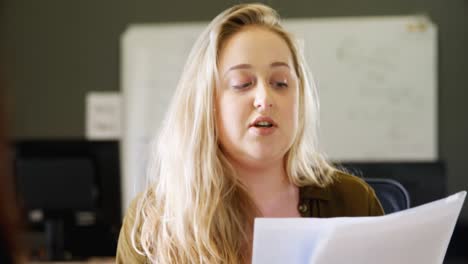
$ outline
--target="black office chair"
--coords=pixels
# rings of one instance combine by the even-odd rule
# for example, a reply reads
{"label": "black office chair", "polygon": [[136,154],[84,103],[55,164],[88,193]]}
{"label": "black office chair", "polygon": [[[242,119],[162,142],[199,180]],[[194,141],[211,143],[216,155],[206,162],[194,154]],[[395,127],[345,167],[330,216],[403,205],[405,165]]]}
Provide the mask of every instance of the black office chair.
{"label": "black office chair", "polygon": [[390,179],[367,178],[363,179],[374,189],[377,196],[381,203],[384,210],[387,215],[392,213],[410,208],[410,197],[408,191],[401,184],[394,180]]}

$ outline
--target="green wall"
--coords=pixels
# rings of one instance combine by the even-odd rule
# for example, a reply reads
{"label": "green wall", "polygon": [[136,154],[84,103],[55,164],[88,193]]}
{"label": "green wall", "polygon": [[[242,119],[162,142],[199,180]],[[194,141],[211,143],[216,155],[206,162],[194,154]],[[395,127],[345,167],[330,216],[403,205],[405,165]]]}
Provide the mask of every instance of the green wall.
{"label": "green wall", "polygon": [[[210,20],[222,10],[239,1],[163,1],[81,0],[77,1],[55,0],[28,1],[20,0],[4,0],[0,26],[2,31],[1,54],[5,57],[8,88],[11,133],[15,139],[40,138],[84,138],[84,102],[87,91],[119,91],[119,39],[126,26],[131,23]],[[308,17],[427,14],[439,28],[439,156],[447,162],[449,193],[468,188],[468,92],[468,2],[463,0],[428,0],[412,1],[404,0],[382,1],[365,0],[347,1],[311,1],[264,1],[277,9],[283,17]],[[465,205],[464,218],[468,219],[468,207]]]}

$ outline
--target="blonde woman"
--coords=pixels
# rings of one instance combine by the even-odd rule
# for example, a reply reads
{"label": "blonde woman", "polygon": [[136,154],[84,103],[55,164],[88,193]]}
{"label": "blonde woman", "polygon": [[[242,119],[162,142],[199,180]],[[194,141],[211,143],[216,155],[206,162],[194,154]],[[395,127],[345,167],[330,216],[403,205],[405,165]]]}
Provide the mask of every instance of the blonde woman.
{"label": "blonde woman", "polygon": [[360,179],[341,172],[328,163],[317,151],[316,129],[318,122],[318,104],[315,89],[308,76],[305,63],[292,36],[284,30],[275,11],[263,4],[245,4],[235,6],[221,13],[208,26],[196,42],[188,59],[158,139],[150,170],[152,180],[146,190],[132,204],[128,210],[121,230],[117,252],[117,263],[250,263],[254,217],[321,217],[382,215],[383,211],[374,191]]}

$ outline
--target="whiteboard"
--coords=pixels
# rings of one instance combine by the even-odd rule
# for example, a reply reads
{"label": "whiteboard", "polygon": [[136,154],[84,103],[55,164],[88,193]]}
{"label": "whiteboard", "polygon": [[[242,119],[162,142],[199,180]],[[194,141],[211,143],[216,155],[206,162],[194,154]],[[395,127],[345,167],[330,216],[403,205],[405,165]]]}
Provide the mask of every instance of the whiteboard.
{"label": "whiteboard", "polygon": [[[437,159],[437,28],[424,16],[397,16],[391,17],[331,18],[321,19],[284,19],[284,26],[299,39],[318,87],[321,115],[319,139],[320,147],[332,161],[433,161]],[[123,96],[122,165],[123,204],[125,209],[133,197],[142,190],[146,182],[146,162],[148,158],[149,143],[155,135],[162,120],[177,83],[186,59],[193,44],[207,23],[187,23],[132,25],[123,34],[121,40],[121,87]]]}

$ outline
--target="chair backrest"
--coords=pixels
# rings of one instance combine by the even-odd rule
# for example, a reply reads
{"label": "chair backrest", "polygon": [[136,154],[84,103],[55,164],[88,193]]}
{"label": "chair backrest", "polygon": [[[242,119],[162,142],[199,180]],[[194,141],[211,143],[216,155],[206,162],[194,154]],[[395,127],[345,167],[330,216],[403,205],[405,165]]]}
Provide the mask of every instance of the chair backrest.
{"label": "chair backrest", "polygon": [[378,198],[379,199],[386,214],[388,214],[407,209],[410,207],[410,197],[408,191],[398,182],[392,179],[367,178],[363,179],[374,189]]}

